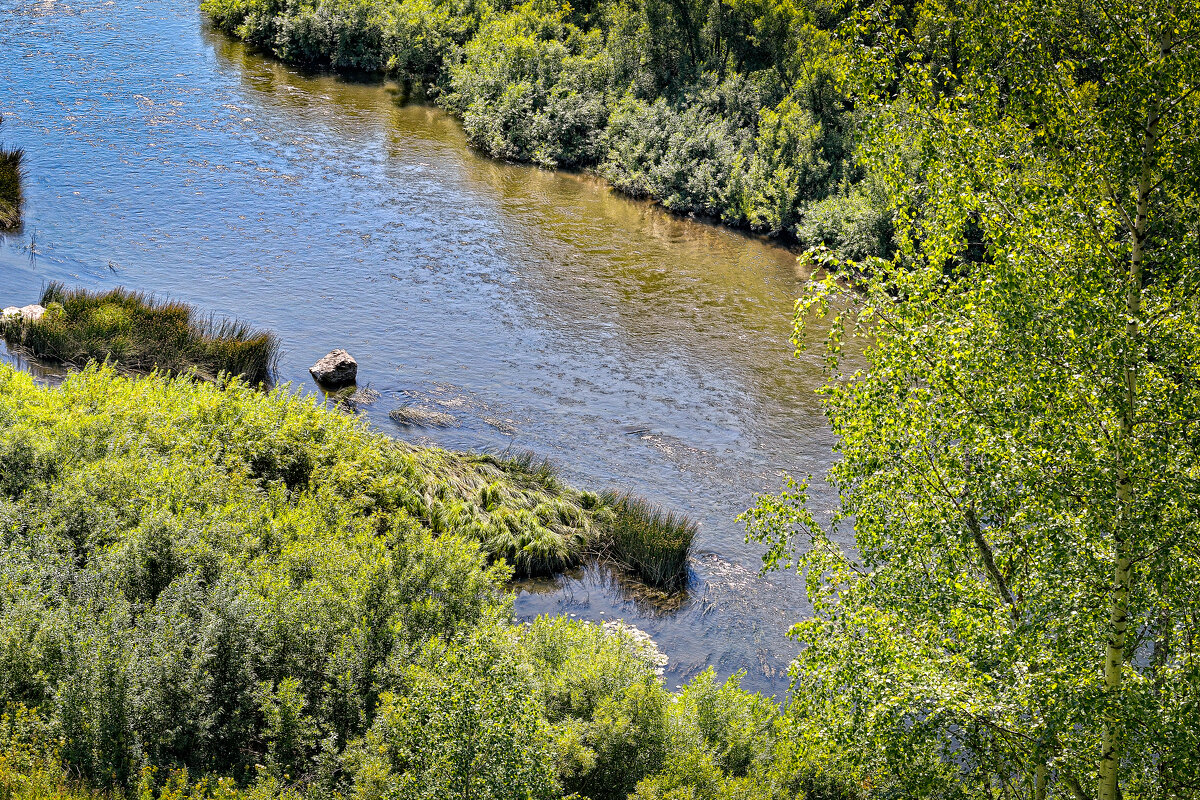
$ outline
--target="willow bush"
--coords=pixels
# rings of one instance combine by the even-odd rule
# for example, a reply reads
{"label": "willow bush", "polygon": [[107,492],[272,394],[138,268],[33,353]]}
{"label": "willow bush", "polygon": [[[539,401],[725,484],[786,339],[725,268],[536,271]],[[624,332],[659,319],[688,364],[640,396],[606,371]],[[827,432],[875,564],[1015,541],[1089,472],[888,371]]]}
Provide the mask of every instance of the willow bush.
{"label": "willow bush", "polygon": [[367,429],[361,421],[280,389],[262,393],[239,381],[197,382],[182,376],[128,377],[94,364],[53,389],[37,386],[29,375],[0,365],[0,688],[0,797],[14,797],[272,798],[387,797],[558,798],[570,792],[595,800],[625,796],[664,771],[701,760],[739,787],[791,741],[776,735],[786,717],[773,703],[738,689],[736,678],[719,691],[708,677],[677,699],[662,684],[657,650],[627,629],[559,619],[513,624],[508,562],[490,558],[472,532],[454,524],[436,529],[424,503],[452,504],[471,488],[462,476],[480,468],[493,511],[527,491],[552,492],[553,476],[526,460],[417,451]]}

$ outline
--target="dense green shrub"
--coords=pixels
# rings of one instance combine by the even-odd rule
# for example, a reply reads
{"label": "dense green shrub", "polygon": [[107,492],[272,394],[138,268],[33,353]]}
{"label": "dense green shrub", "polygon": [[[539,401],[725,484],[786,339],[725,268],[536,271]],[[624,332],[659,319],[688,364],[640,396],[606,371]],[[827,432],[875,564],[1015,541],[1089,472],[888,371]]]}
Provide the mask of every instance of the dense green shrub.
{"label": "dense green shrub", "polygon": [[412,449],[366,429],[363,423],[280,389],[264,394],[238,382],[207,383],[156,376],[132,379],[93,365],[55,389],[37,387],[29,376],[0,365],[0,714],[0,797],[90,797],[95,789],[164,800],[418,797],[551,798],[573,792],[593,800],[611,800],[654,787],[768,786],[778,742],[775,705],[706,673],[676,697],[667,692],[660,677],[665,660],[645,634],[617,623],[599,625],[560,619],[513,625],[508,565],[481,550],[477,514],[525,511],[544,525],[565,524],[561,515],[613,512],[599,497],[562,488],[549,466],[522,455],[509,459]]}
{"label": "dense green shrub", "polygon": [[432,642],[400,676],[405,692],[383,694],[380,711],[360,750],[351,755],[358,797],[367,800],[390,798],[406,800],[452,798],[486,800],[541,800],[560,796],[551,759],[551,742],[532,692],[532,681],[514,632],[482,626],[463,642]]}
{"label": "dense green shrub", "polygon": [[719,217],[729,205],[730,178],[739,153],[749,146],[754,130],[744,121],[757,111],[755,98],[739,96],[746,87],[736,83],[705,87],[680,108],[660,98],[651,103],[629,96],[624,97],[614,112],[608,134],[607,155],[599,170],[615,187],[632,196],[655,198],[670,210],[699,213]]}
{"label": "dense green shrub", "polygon": [[885,255],[890,247],[890,220],[872,194],[854,191],[862,176],[854,165],[855,125],[831,31],[842,18],[831,6],[768,3],[755,0],[586,0],[578,4],[547,0],[514,3],[496,0],[203,0],[202,7],[219,27],[288,61],[353,70],[387,71],[409,81],[461,118],[470,142],[494,157],[546,166],[596,170],[624,193],[657,201],[672,211],[700,215],[811,245],[821,243],[845,255]]}
{"label": "dense green shrub", "polygon": [[462,116],[464,127],[472,142],[494,156],[518,161],[531,161],[548,166],[584,166],[596,163],[601,153],[601,135],[609,113],[606,100],[611,78],[611,66],[600,31],[585,33],[570,21],[570,8],[544,2],[523,3],[509,13],[493,17],[466,46],[462,62],[452,67],[452,91],[445,104]]}

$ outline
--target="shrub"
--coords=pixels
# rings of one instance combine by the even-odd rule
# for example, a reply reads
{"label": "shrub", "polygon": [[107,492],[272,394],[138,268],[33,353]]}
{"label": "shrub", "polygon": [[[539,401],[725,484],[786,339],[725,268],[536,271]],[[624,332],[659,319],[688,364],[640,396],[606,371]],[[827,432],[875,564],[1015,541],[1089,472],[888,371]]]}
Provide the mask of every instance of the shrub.
{"label": "shrub", "polygon": [[679,212],[693,212],[719,217],[728,205],[730,179],[738,153],[747,147],[754,129],[738,125],[738,117],[720,99],[721,92],[710,89],[679,109],[660,97],[651,103],[629,96],[623,97],[614,110],[607,133],[607,154],[599,170],[616,188],[632,196],[656,199],[666,208]]}
{"label": "shrub", "polygon": [[495,157],[519,161],[531,161],[547,166],[590,166],[601,158],[602,133],[607,119],[607,95],[611,69],[600,32],[585,33],[569,21],[571,7],[529,2],[487,22],[466,46],[462,62],[452,67],[451,91],[444,103],[460,115],[471,142]]}
{"label": "shrub", "polygon": [[[127,379],[95,367],[70,377],[59,390],[36,388],[28,377],[4,367],[0,369],[0,438],[11,437],[16,425],[37,420],[38,447],[56,467],[24,478],[23,491],[0,510],[0,684],[4,700],[42,707],[67,765],[94,786],[130,787],[146,765],[252,780],[258,764],[294,780],[316,781],[326,740],[333,736],[333,756],[370,728],[383,692],[400,688],[398,666],[433,637],[455,637],[490,614],[509,614],[499,586],[507,571],[488,567],[476,544],[449,533],[435,539],[404,512],[380,510],[363,491],[396,463],[389,442],[343,416],[282,392],[258,393],[239,383],[220,386],[161,378]],[[296,485],[250,470],[264,449],[273,449],[268,430],[311,464],[310,480]]]}
{"label": "shrub", "polygon": [[[705,673],[674,699],[661,684],[662,657],[645,635],[620,625],[540,619],[526,627],[511,625],[512,599],[502,589],[511,569],[481,552],[470,514],[524,511],[545,527],[614,514],[610,501],[561,487],[549,466],[529,456],[474,456],[411,448],[369,431],[362,422],[280,389],[261,393],[240,382],[202,383],[179,377],[120,378],[110,367],[91,366],[52,389],[36,386],[30,377],[0,364],[0,432],[7,485],[0,499],[0,702],[11,714],[0,722],[0,796],[93,800],[93,792],[167,800],[235,800],[441,797],[548,798],[571,792],[593,799],[706,795],[712,786],[783,800],[828,775],[806,748],[783,749],[773,704]],[[434,508],[459,509],[457,518],[434,530]]]}
{"label": "shrub", "polygon": [[549,732],[540,718],[516,639],[507,631],[483,626],[464,639],[445,644],[431,643],[418,661],[403,671],[403,693],[383,694],[381,709],[361,749],[350,757],[356,774],[357,796],[365,800],[400,798],[407,800],[449,798],[489,800],[538,800],[561,796],[551,767]]}

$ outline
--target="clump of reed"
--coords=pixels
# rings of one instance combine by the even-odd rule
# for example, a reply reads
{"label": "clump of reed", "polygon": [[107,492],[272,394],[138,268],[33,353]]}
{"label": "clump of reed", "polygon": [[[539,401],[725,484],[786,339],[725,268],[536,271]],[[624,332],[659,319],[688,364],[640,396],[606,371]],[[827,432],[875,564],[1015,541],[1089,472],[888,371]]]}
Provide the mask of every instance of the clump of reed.
{"label": "clump of reed", "polygon": [[23,202],[22,183],[24,176],[23,164],[24,156],[23,150],[19,148],[8,149],[0,146],[0,229],[16,228],[21,223]]}
{"label": "clump of reed", "polygon": [[504,455],[455,453],[434,448],[413,448],[407,453],[412,468],[401,470],[390,500],[437,533],[456,532],[474,537],[491,559],[507,561],[517,577],[530,577],[554,574],[581,564],[593,550],[599,533],[591,510],[598,506],[598,497],[593,493],[576,491],[557,482],[552,464],[528,454]]}
{"label": "clump of reed", "polygon": [[455,531],[475,537],[492,559],[509,562],[518,578],[551,575],[583,564],[590,558],[604,559],[657,590],[672,593],[687,586],[688,560],[697,525],[680,514],[666,511],[630,494],[580,492],[561,481],[554,463],[529,452],[480,455],[448,452],[432,448],[410,449],[411,468],[403,471],[404,481],[396,486],[395,502],[437,533]]}
{"label": "clump of reed", "polygon": [[252,384],[269,383],[277,362],[279,342],[273,333],[255,330],[243,322],[201,316],[192,306],[178,301],[162,300],[121,288],[103,292],[68,288],[56,281],[45,288],[40,303],[48,309],[39,321],[11,320],[3,324],[0,333],[8,344],[24,346],[36,357],[80,366],[90,361],[110,361],[128,370],[147,372],[154,369],[176,373],[192,372],[209,380],[222,373],[240,377]]}
{"label": "clump of reed", "polygon": [[681,589],[686,585],[688,574],[688,560],[698,525],[684,515],[662,509],[643,499],[629,494],[607,493],[601,497],[601,505],[611,512],[606,525],[608,555],[650,585],[667,590]]}

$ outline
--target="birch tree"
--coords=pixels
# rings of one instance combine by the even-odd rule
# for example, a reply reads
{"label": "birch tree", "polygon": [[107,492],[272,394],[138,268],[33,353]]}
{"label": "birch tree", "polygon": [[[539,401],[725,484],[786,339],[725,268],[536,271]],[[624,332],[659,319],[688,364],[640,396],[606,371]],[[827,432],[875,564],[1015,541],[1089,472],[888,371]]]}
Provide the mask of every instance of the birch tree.
{"label": "birch tree", "polygon": [[[865,148],[871,168],[889,181],[901,247],[894,261],[841,264],[797,301],[796,343],[813,316],[836,315],[827,347],[832,376],[824,391],[841,458],[830,475],[841,497],[830,524],[819,526],[802,482],[761,500],[746,516],[750,535],[769,543],[768,565],[794,565],[806,573],[816,615],[792,630],[805,646],[794,667],[794,711],[829,746],[850,754],[865,786],[891,785],[908,796],[1073,798],[1200,797],[1200,91],[1200,6],[1195,1],[933,0],[922,5],[866,5],[846,43],[876,117]],[[842,368],[841,343],[849,336],[866,337],[866,368],[850,374]]]}

